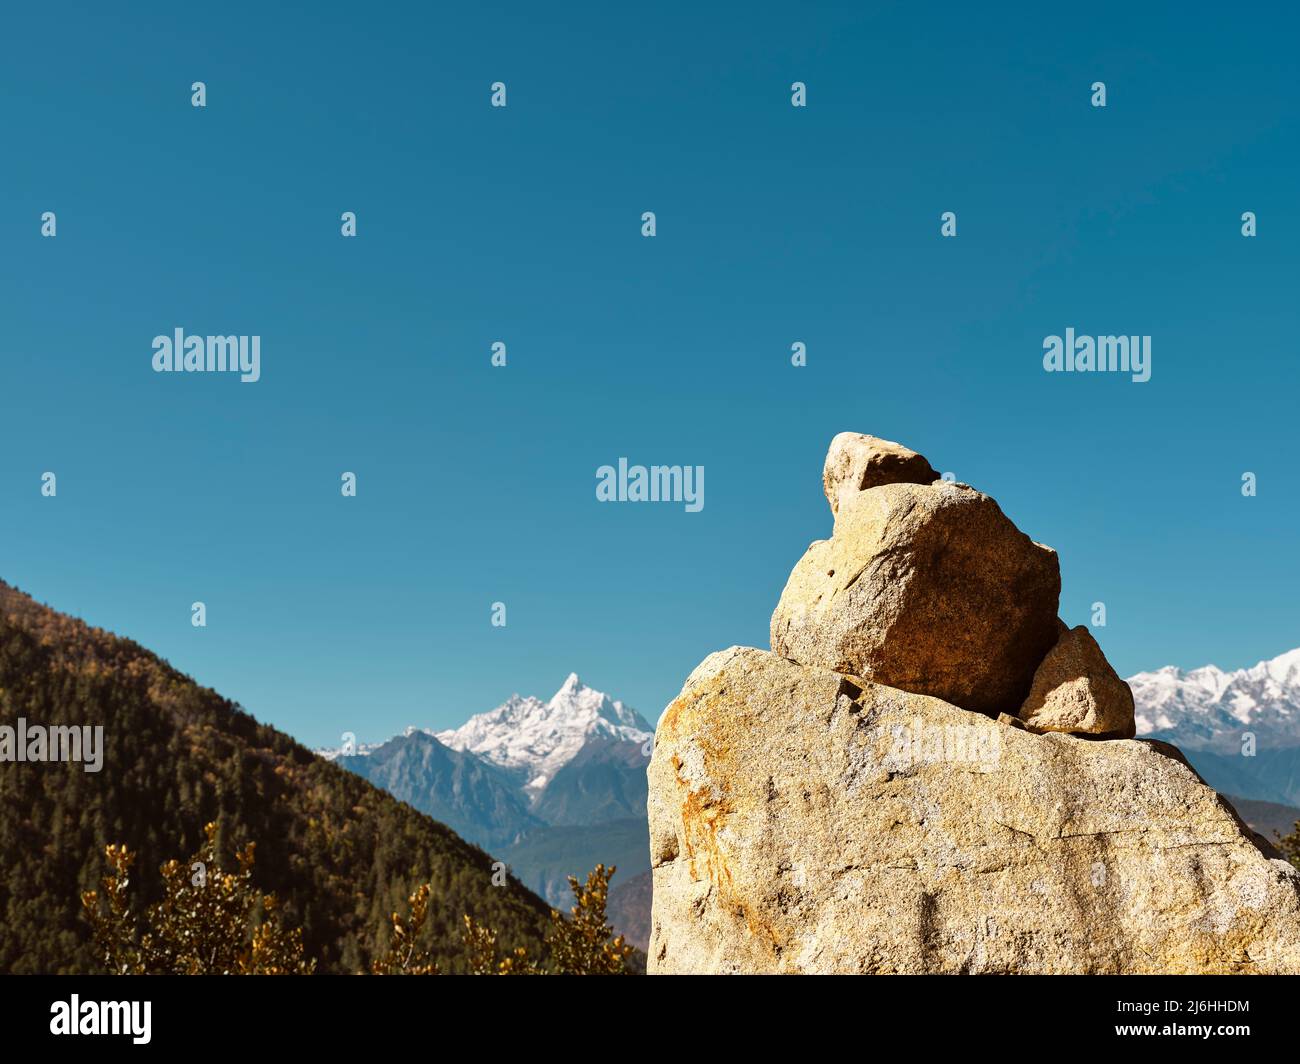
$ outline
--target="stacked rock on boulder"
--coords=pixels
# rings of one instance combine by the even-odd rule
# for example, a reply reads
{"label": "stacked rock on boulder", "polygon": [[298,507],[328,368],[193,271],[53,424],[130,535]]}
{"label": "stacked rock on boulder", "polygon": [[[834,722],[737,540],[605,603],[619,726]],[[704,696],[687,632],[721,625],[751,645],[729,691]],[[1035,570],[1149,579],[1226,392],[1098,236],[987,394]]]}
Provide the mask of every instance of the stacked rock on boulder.
{"label": "stacked rock on boulder", "polygon": [[833,515],[838,515],[841,497],[849,498],[869,488],[895,483],[930,484],[940,478],[923,456],[901,445],[872,436],[846,432],[833,438],[823,469],[823,487]]}
{"label": "stacked rock on boulder", "polygon": [[772,621],[772,653],[738,647],[710,656],[694,671],[659,723],[648,776],[654,891],[650,972],[1300,972],[1300,873],[1272,856],[1170,745],[1134,740],[1133,699],[1085,628],[1068,629],[1056,619],[1059,578],[1056,554],[1021,534],[987,495],[937,479],[925,458],[887,441],[844,433],[833,441],[824,479],[835,522],[831,540],[814,543],[793,571]]}
{"label": "stacked rock on boulder", "polygon": [[771,620],[771,650],[803,664],[817,664],[902,689],[936,696],[967,709],[1015,712],[1028,693],[1037,667],[1056,641],[1060,580],[1057,554],[1020,532],[991,498],[964,485],[939,480],[927,485],[900,483],[879,485],[841,499],[832,538],[813,543],[792,573]]}

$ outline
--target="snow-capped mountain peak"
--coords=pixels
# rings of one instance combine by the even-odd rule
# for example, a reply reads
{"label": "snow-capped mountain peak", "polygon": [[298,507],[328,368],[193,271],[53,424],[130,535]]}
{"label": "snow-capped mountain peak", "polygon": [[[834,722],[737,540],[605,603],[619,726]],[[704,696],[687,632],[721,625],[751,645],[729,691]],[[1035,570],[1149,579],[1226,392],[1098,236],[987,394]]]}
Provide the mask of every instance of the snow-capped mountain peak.
{"label": "snow-capped mountain peak", "polygon": [[561,718],[590,720],[590,726],[601,732],[612,734],[619,728],[630,728],[645,732],[649,727],[639,714],[620,701],[610,699],[608,695],[583,685],[576,673],[570,673],[562,686],[546,705],[548,713]]}
{"label": "snow-capped mountain peak", "polygon": [[654,730],[635,710],[586,685],[572,672],[547,703],[533,697],[515,695],[494,710],[475,715],[458,728],[435,733],[435,737],[453,749],[470,751],[500,766],[526,774],[526,790],[534,794],[544,788],[558,770],[570,761],[592,737],[621,741],[644,743]]}
{"label": "snow-capped mountain peak", "polygon": [[1300,648],[1282,654],[1269,661],[1260,664],[1278,684],[1300,686]]}

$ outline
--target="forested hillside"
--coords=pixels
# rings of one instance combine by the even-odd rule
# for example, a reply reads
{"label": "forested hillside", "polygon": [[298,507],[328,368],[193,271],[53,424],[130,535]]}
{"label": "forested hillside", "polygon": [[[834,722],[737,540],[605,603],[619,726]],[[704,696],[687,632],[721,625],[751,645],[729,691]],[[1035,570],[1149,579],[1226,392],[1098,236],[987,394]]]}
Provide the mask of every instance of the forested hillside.
{"label": "forested hillside", "polygon": [[257,841],[256,886],[280,895],[286,925],[302,927],[307,954],[318,959],[320,971],[361,971],[388,945],[390,914],[402,908],[417,883],[433,883],[426,935],[442,971],[464,970],[463,918],[466,913],[499,931],[503,946],[524,945],[539,955],[549,907],[514,880],[494,887],[491,857],[442,826],[352,774],[326,762],[136,644],[53,611],[0,581],[0,724],[104,725],[103,770],[88,773],[78,764],[0,762],[0,972],[91,972],[98,968],[78,895],[99,886],[106,843],[124,843],[139,854],[131,889],[140,906],[156,899],[161,888],[156,869],[163,861],[198,849],[206,821],[219,822],[218,849],[226,859],[246,841]]}

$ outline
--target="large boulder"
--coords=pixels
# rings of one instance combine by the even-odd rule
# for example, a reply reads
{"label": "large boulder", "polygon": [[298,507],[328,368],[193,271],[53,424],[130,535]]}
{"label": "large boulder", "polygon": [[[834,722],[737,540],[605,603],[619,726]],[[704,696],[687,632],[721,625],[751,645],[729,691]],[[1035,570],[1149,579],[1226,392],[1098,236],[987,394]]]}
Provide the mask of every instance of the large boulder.
{"label": "large boulder", "polygon": [[1019,712],[1019,718],[1032,728],[1131,739],[1136,733],[1134,700],[1131,688],[1115,671],[1086,627],[1079,626],[1064,632],[1036,670],[1030,692]]}
{"label": "large boulder", "polygon": [[991,498],[967,486],[940,480],[928,485],[889,483],[841,496],[832,539],[813,543],[791,574],[771,620],[771,650],[802,664],[820,665],[913,692],[933,695],[966,709],[1015,714],[1028,693],[1037,666],[1056,641],[1060,574],[1056,553],[1020,532]]}
{"label": "large boulder", "polygon": [[661,718],[648,777],[654,905],[648,967],[652,973],[963,973],[1207,973],[1300,972],[1300,872],[1267,854],[1224,802],[1167,746],[1150,741],[1093,741],[1059,733],[1036,734],[942,702],[751,649],[733,648],[705,659]]}
{"label": "large boulder", "polygon": [[886,484],[897,483],[929,484],[940,478],[923,456],[895,442],[864,434],[845,432],[833,437],[824,465],[823,476],[824,491],[833,514],[838,514],[842,498],[849,498],[861,491]]}

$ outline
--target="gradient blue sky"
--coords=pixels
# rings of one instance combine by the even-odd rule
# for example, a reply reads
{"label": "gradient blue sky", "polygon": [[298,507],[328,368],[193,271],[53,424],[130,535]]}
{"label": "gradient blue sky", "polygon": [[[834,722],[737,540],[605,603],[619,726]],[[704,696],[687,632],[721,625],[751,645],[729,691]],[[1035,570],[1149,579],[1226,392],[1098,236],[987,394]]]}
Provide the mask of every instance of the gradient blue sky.
{"label": "gradient blue sky", "polygon": [[[133,638],[310,745],[455,723],[517,691],[548,696],[571,670],[655,718],[700,658],[732,643],[766,646],[769,616],[794,561],[831,527],[819,475],[828,440],[844,429],[896,438],[997,499],[1018,526],[1062,555],[1064,618],[1082,624],[1096,599],[1109,607],[1102,645],[1123,674],[1164,664],[1242,666],[1300,644],[1297,608],[1297,150],[1296,11],[1279,6],[1075,5],[1069,13],[1036,5],[647,4],[483,5],[9,5],[0,46],[0,576],[56,607]],[[152,373],[151,339],[174,329],[262,335],[261,382]],[[1065,330],[1153,335],[1153,380],[1043,373],[1042,337]],[[706,466],[706,508],[597,503],[595,468],[620,457]],[[508,369],[488,366],[493,340],[509,344]],[[339,496],[341,471],[359,473],[358,498]],[[339,236],[342,211],[358,212],[360,236]],[[58,212],[58,238],[38,235],[43,210]],[[508,83],[509,107],[488,107],[494,80]],[[58,499],[39,496],[42,471],[58,473]],[[958,238],[938,236],[944,210],[958,212]],[[1088,105],[1092,81],[1108,83],[1108,108]],[[189,106],[192,81],[208,83],[208,108]],[[659,236],[639,236],[643,210],[658,212]],[[789,106],[793,80],[808,83],[808,108]],[[1258,212],[1259,237],[1240,236],[1242,211]],[[191,601],[207,602],[208,628],[190,626]],[[494,600],[508,603],[508,628],[488,624]],[[1259,475],[1259,497],[1240,496],[1244,470]],[[808,344],[808,367],[789,366],[795,340]]]}

